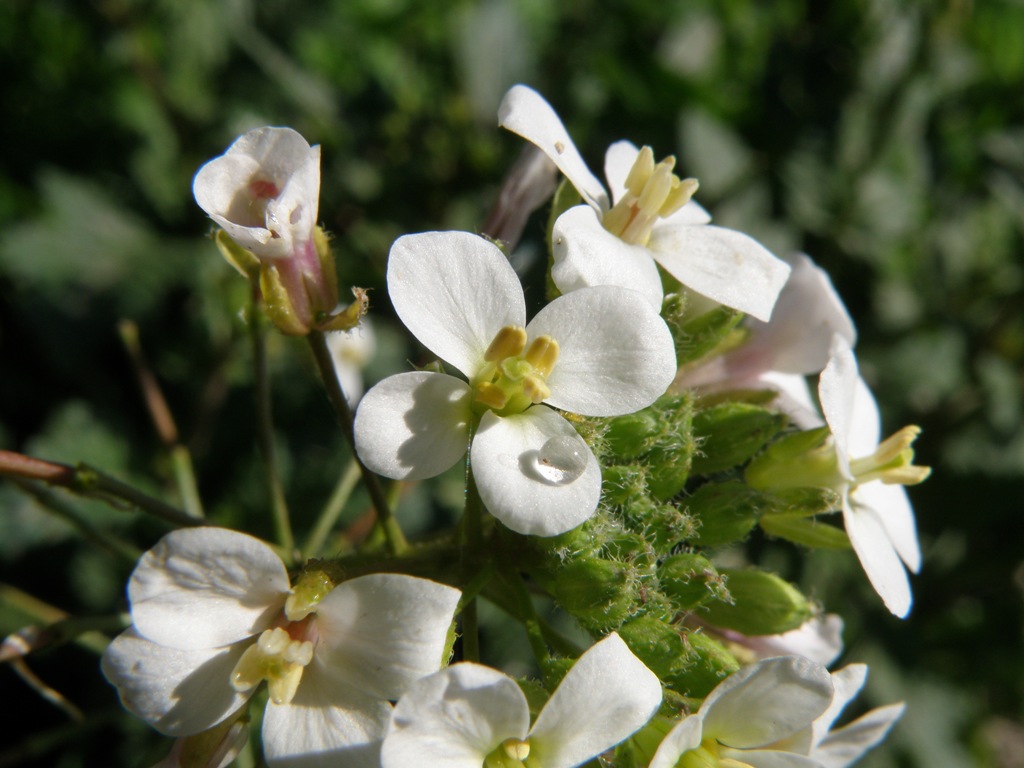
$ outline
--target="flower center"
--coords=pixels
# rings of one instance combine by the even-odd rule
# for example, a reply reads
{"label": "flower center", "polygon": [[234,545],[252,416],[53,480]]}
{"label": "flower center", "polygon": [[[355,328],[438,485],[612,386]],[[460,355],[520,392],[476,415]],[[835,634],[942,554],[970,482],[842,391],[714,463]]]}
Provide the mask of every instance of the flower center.
{"label": "flower center", "polygon": [[522,412],[531,405],[540,403],[551,395],[546,382],[558,359],[559,347],[557,341],[546,335],[537,337],[527,346],[527,335],[524,328],[517,326],[505,326],[497,333],[484,355],[485,364],[471,383],[475,391],[474,400],[479,407],[493,410],[498,416],[506,416]]}
{"label": "flower center", "polygon": [[712,739],[705,739],[699,746],[684,753],[676,764],[676,768],[751,768],[750,764],[728,757],[722,757],[719,753],[719,744]]}
{"label": "flower center", "polygon": [[249,691],[263,680],[267,680],[270,699],[276,704],[289,704],[296,694],[304,669],[312,661],[316,634],[314,617],[308,617],[299,622],[289,622],[285,625],[264,631],[255,643],[246,649],[231,674],[231,684],[236,691],[243,692]]}
{"label": "flower center", "polygon": [[914,485],[924,481],[931,473],[930,467],[913,465],[914,453],[912,444],[921,431],[917,425],[910,425],[903,428],[882,442],[871,456],[851,460],[850,468],[857,485],[878,479],[887,484]]}
{"label": "flower center", "polygon": [[281,191],[274,181],[258,173],[249,180],[248,184],[237,192],[227,213],[227,218],[231,221],[243,226],[268,228],[267,221],[267,207],[270,201],[278,197]]}
{"label": "flower center", "polygon": [[626,193],[604,216],[602,222],[604,228],[630,244],[647,245],[652,229],[659,218],[667,217],[679,210],[691,199],[698,187],[697,179],[690,178],[680,180],[673,172],[676,161],[675,156],[668,156],[655,165],[653,151],[650,146],[644,146],[640,151],[626,179]]}
{"label": "flower center", "polygon": [[514,738],[508,738],[496,749],[485,758],[483,768],[534,768],[542,768],[536,760],[528,760],[530,753],[530,745],[528,740],[522,740]]}

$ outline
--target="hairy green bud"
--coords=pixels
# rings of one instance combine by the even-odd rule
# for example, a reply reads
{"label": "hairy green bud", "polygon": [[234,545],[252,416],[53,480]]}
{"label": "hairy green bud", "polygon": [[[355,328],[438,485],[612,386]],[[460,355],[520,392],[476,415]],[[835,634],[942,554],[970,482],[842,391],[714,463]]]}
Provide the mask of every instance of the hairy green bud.
{"label": "hairy green bud", "polygon": [[602,630],[616,627],[629,616],[638,601],[638,589],[632,567],[617,562],[595,558],[580,558],[568,562],[557,573],[554,584],[554,596],[558,603],[588,629]]}
{"label": "hairy green bud", "polygon": [[775,635],[797,628],[813,616],[813,609],[807,598],[792,585],[774,574],[753,570],[722,570],[732,603],[719,601],[708,604],[698,611],[701,618],[713,626],[736,631],[748,636]]}
{"label": "hairy green bud", "polygon": [[768,410],[748,403],[726,402],[698,412],[693,418],[693,431],[699,443],[699,452],[693,457],[692,472],[702,474],[710,474],[726,470],[744,463],[756,454],[787,425],[789,419],[786,415]]}
{"label": "hairy green bud", "polygon": [[759,493],[738,481],[708,483],[698,489],[687,501],[687,511],[698,523],[697,531],[690,539],[690,543],[706,547],[716,547],[743,540],[754,527],[760,517],[762,500]]}
{"label": "hairy green bud", "polygon": [[696,553],[679,553],[664,560],[657,568],[660,590],[672,600],[673,604],[681,611],[692,610],[725,593],[723,581],[719,573],[708,559]]}

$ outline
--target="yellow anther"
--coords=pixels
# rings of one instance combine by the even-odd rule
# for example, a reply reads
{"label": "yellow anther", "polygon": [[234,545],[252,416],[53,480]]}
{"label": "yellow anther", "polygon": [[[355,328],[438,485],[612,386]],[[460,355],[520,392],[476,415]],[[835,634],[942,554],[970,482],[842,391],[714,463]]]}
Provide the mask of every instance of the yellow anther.
{"label": "yellow anther", "polygon": [[526,329],[518,326],[505,326],[498,331],[484,355],[484,360],[490,362],[503,360],[507,358],[520,355],[525,347],[527,339]]}
{"label": "yellow anther", "polygon": [[286,600],[284,608],[285,614],[289,621],[299,621],[307,617],[310,613],[314,612],[319,601],[334,587],[334,583],[328,575],[322,570],[314,570],[303,573],[296,582]]}
{"label": "yellow anther", "polygon": [[699,184],[696,178],[688,178],[680,181],[675,185],[663,204],[660,211],[660,217],[667,217],[676,212],[688,203],[699,188]]}
{"label": "yellow anther", "polygon": [[531,374],[523,378],[522,387],[522,391],[530,400],[534,404],[538,404],[550,397],[551,393],[550,389],[542,378],[535,374]]}
{"label": "yellow anther", "polygon": [[640,151],[625,181],[625,186],[634,196],[639,197],[653,172],[655,167],[653,151],[650,146],[644,146]]}
{"label": "yellow anther", "polygon": [[504,408],[508,401],[508,395],[502,388],[490,382],[482,382],[476,386],[475,401],[491,409],[498,410]]}
{"label": "yellow anther", "polygon": [[887,484],[915,485],[926,479],[931,473],[930,467],[913,465],[914,453],[912,445],[921,431],[916,425],[910,425],[903,428],[882,442],[871,456],[851,460],[850,467],[858,485],[874,480],[879,480]]}
{"label": "yellow anther", "polygon": [[287,704],[294,698],[304,669],[312,660],[314,647],[311,641],[294,639],[284,628],[276,627],[261,634],[257,642],[248,647],[239,659],[231,674],[231,684],[236,691],[243,692],[249,691],[265,679],[268,683],[268,693],[275,704]]}
{"label": "yellow anther", "polygon": [[550,336],[544,335],[534,339],[531,343],[524,356],[525,360],[530,364],[535,372],[545,377],[551,373],[558,359],[560,349],[557,341]]}
{"label": "yellow anther", "polygon": [[514,738],[508,738],[502,744],[502,748],[508,757],[521,761],[526,759],[530,753],[530,746],[528,740],[521,740]]}

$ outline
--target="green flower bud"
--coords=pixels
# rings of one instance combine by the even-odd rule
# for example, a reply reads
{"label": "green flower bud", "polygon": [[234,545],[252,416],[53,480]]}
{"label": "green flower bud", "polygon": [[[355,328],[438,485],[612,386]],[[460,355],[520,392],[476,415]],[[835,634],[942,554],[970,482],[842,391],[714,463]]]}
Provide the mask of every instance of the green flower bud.
{"label": "green flower bud", "polygon": [[629,503],[643,496],[646,489],[646,470],[638,464],[608,465],[602,468],[602,485],[604,497],[609,503],[621,505]]}
{"label": "green flower bud", "polygon": [[697,532],[690,538],[690,543],[704,547],[715,547],[743,540],[757,523],[763,504],[760,494],[739,481],[730,481],[722,483],[709,483],[702,486],[686,501],[687,512],[698,522]]}
{"label": "green flower bud", "polygon": [[698,412],[693,418],[693,431],[699,442],[700,450],[693,458],[692,471],[701,474],[710,474],[728,469],[744,463],[757,453],[788,424],[788,416],[746,403],[729,402],[721,404]]}
{"label": "green flower bud", "polygon": [[742,339],[742,331],[735,331],[736,327],[744,316],[742,312],[721,306],[695,317],[687,318],[685,310],[685,303],[677,294],[666,297],[663,314],[676,342],[677,363],[680,367],[697,360],[719,347],[734,346]]}
{"label": "green flower bud", "polygon": [[779,514],[764,515],[760,521],[761,528],[771,536],[784,539],[803,546],[826,549],[849,549],[851,545],[847,534],[842,528],[801,515]]}
{"label": "green flower bud", "polygon": [[674,689],[690,697],[703,698],[723,680],[731,674],[739,669],[739,662],[722,644],[706,635],[699,632],[688,631],[684,636],[684,654],[679,660],[673,673],[663,680]]}
{"label": "green flower bud", "polygon": [[620,636],[634,654],[653,672],[664,680],[673,672],[679,660],[685,656],[686,650],[682,636],[678,629],[663,621],[648,615],[633,618],[617,629]]}
{"label": "green flower bud", "polygon": [[660,590],[671,599],[674,605],[681,611],[692,610],[721,595],[726,594],[722,578],[709,560],[701,555],[694,553],[681,553],[671,556],[662,562],[657,569]]}
{"label": "green flower bud", "polygon": [[646,539],[657,552],[666,554],[679,543],[690,539],[696,532],[696,521],[686,512],[681,510],[671,503],[660,503],[644,496],[623,506],[623,511],[626,521],[632,529],[642,531]]}
{"label": "green flower bud", "polygon": [[617,417],[608,420],[607,429],[604,436],[609,449],[617,458],[625,460],[635,459],[650,450],[662,430],[662,425],[657,414],[651,408],[638,412]]}
{"label": "green flower bud", "polygon": [[748,636],[775,635],[797,628],[814,614],[809,600],[793,586],[774,574],[752,570],[722,570],[732,603],[718,601],[705,606],[698,611],[699,615],[712,626],[734,630]]}
{"label": "green flower bud", "polygon": [[632,568],[621,563],[594,558],[580,558],[566,563],[556,574],[553,593],[558,603],[588,629],[601,630],[616,627],[629,616],[638,600],[638,592],[635,575]]}

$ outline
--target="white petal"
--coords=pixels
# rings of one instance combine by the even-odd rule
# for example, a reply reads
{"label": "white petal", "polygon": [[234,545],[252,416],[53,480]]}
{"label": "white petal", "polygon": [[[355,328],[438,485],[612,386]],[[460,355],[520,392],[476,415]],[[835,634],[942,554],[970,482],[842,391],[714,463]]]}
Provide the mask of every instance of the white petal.
{"label": "white petal", "polygon": [[382,768],[480,768],[485,757],[500,746],[507,738],[525,739],[529,726],[529,709],[524,695],[514,680],[495,670],[473,663],[460,663],[415,682],[397,703],[390,729],[384,743],[382,758]]}
{"label": "white petal", "polygon": [[696,715],[691,715],[680,721],[665,737],[660,744],[648,768],[674,768],[680,757],[686,752],[699,746],[702,739],[702,729],[703,719]]}
{"label": "white petal", "polygon": [[902,702],[874,709],[846,726],[831,733],[812,753],[812,757],[825,768],[847,768],[861,758],[865,753],[883,740],[893,725],[903,714],[905,706]]}
{"label": "white petal", "polygon": [[278,705],[268,702],[264,716],[262,733],[264,753],[269,765],[275,768],[333,768],[342,764],[348,768],[377,768],[380,764],[380,748],[391,713],[391,707],[386,701],[363,694],[347,686],[342,680],[327,672],[315,661],[305,670],[296,695],[289,704]]}
{"label": "white petal", "polygon": [[828,733],[832,725],[844,709],[857,695],[865,684],[868,672],[867,664],[849,664],[831,675],[834,691],[833,699],[829,707],[820,717],[816,719],[812,727],[812,744],[817,745]]}
{"label": "white petal", "polygon": [[888,485],[877,481],[858,486],[853,493],[857,505],[870,507],[876,512],[890,542],[911,572],[917,573],[921,565],[921,554],[916,529],[914,514],[905,489],[898,485]]}
{"label": "white petal", "polygon": [[130,627],[110,643],[102,657],[101,665],[104,675],[118,690],[123,705],[162,733],[172,736],[191,735],[208,729],[221,722],[245,703],[249,695],[236,692],[230,684],[230,675],[248,644],[242,643],[224,648],[197,650],[177,650],[158,645],[143,638]]}
{"label": "white petal", "polygon": [[892,543],[878,514],[872,507],[859,504],[855,497],[844,499],[844,525],[852,546],[870,582],[889,610],[901,619],[908,614],[912,603],[909,581],[903,564]]}
{"label": "white petal", "polygon": [[497,332],[506,325],[525,325],[525,303],[519,279],[501,251],[487,240],[467,232],[428,232],[404,236],[395,241],[390,252],[387,276],[389,294],[397,315],[419,341],[435,354],[471,378],[482,363],[484,354]]}
{"label": "white petal", "polygon": [[591,416],[611,416],[634,412],[648,406],[663,394],[675,376],[676,362],[674,343],[665,321],[635,291],[603,286],[584,289],[559,297],[542,309],[526,328],[531,339],[546,334],[557,340],[560,350],[558,360],[547,381],[552,394],[544,401],[552,406]]}
{"label": "white petal", "polygon": [[374,574],[342,582],[319,603],[317,610],[317,626],[321,635],[317,655],[350,685],[365,693],[384,699],[397,699],[414,680],[438,670],[447,660],[444,656],[448,631],[461,593],[456,589],[429,580],[398,574]]}
{"label": "white petal", "polygon": [[608,184],[613,204],[618,202],[626,191],[625,183],[639,153],[639,149],[631,142],[626,140],[621,140],[610,145],[606,151],[604,167],[605,178]]}
{"label": "white petal", "polygon": [[755,240],[737,231],[713,226],[694,226],[661,224],[654,227],[648,246],[657,262],[685,286],[723,305],[737,309],[766,322],[770,317],[775,303],[791,270],[787,264],[773,255]]}
{"label": "white petal", "polygon": [[661,277],[649,251],[645,248],[627,243],[603,228],[594,211],[586,206],[575,206],[561,215],[555,223],[552,234],[553,264],[551,270],[551,278],[563,295],[585,287],[609,285],[633,289],[641,293],[655,311],[660,311],[663,299],[663,291]]}
{"label": "white petal", "polygon": [[877,404],[873,395],[863,378],[858,375],[856,381],[854,392],[853,403],[850,419],[850,429],[846,444],[848,452],[851,458],[861,458],[871,455],[878,447],[881,435],[881,419]]}
{"label": "white petal", "polygon": [[601,493],[601,472],[599,464],[584,441],[562,416],[543,406],[533,406],[522,414],[502,418],[486,412],[471,445],[471,465],[481,498],[490,513],[512,530],[526,535],[553,536],[575,528],[594,514]]}
{"label": "white petal", "polygon": [[290,585],[284,565],[269,546],[254,537],[234,531],[210,527],[199,527],[171,532],[143,555],[129,581],[128,590],[133,623],[139,634],[159,644],[183,650],[194,650],[225,646],[269,628],[284,604]]}
{"label": "white petal", "polygon": [[434,372],[421,371],[393,375],[377,384],[360,401],[355,417],[354,428],[356,449],[362,462],[376,473],[394,479],[417,480],[435,476],[453,466],[466,453],[471,415],[470,390],[468,384],[451,376]]}
{"label": "white petal", "polygon": [[832,344],[829,362],[822,371],[819,380],[818,394],[823,414],[833,436],[840,470],[848,479],[853,480],[849,467],[851,437],[857,427],[853,422],[855,401],[860,383],[856,359],[852,350],[843,337],[835,334]]}
{"label": "white petal", "polygon": [[682,225],[706,225],[713,219],[709,214],[700,204],[693,200],[691,200],[677,211],[664,219],[660,222],[660,226],[671,227]]}
{"label": "white petal", "polygon": [[833,688],[828,671],[822,666],[805,658],[790,656],[768,659],[734,673],[709,694],[700,708],[704,718],[704,738],[715,738],[724,746],[741,749],[762,747],[790,736],[808,727],[831,704]]}
{"label": "white petal", "polygon": [[751,335],[744,344],[763,350],[761,357],[772,370],[800,374],[816,374],[827,364],[833,335],[838,333],[853,347],[856,337],[852,321],[827,274],[805,255],[799,254],[790,261],[792,271],[776,303],[769,322],[749,320]]}
{"label": "white petal", "polygon": [[778,394],[771,404],[772,408],[788,415],[799,428],[806,430],[812,429],[825,425],[811,396],[809,387],[804,375],[769,372],[763,374],[755,380],[760,388],[774,389]]}
{"label": "white petal", "polygon": [[530,734],[531,750],[545,768],[569,768],[580,765],[622,741],[644,726],[657,711],[662,699],[661,685],[658,678],[633,654],[617,634],[613,633],[586,651],[575,663],[539,714]]}
{"label": "white petal", "polygon": [[499,125],[525,138],[544,152],[574,186],[587,203],[600,212],[608,209],[608,197],[601,183],[590,171],[554,109],[538,92],[524,85],[515,85],[505,95],[499,108]]}

